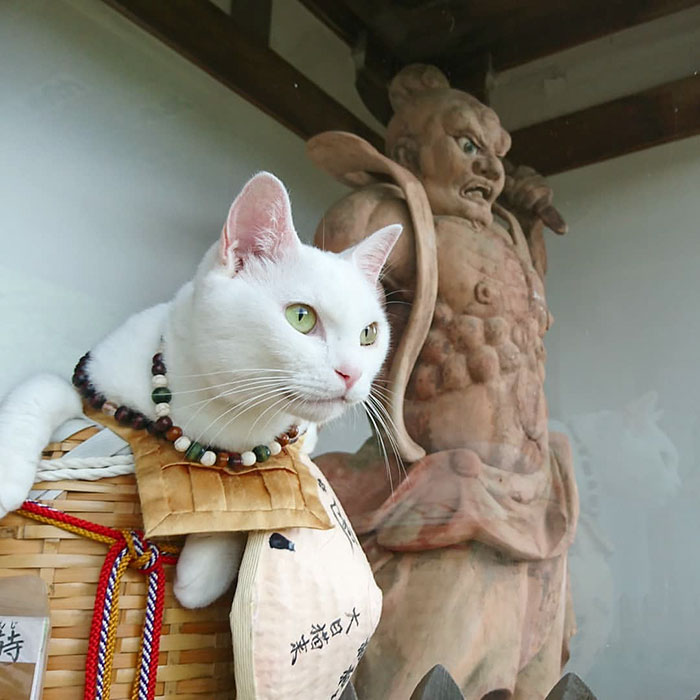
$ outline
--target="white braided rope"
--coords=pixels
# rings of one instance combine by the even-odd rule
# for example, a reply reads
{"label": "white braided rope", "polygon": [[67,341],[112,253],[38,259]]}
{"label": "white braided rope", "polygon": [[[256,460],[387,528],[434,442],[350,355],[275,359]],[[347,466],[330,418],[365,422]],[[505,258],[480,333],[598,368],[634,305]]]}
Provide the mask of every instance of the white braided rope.
{"label": "white braided rope", "polygon": [[109,457],[98,457],[80,458],[67,456],[62,458],[40,461],[36,476],[36,481],[85,480],[89,481],[135,473],[134,459],[132,455],[120,455]]}

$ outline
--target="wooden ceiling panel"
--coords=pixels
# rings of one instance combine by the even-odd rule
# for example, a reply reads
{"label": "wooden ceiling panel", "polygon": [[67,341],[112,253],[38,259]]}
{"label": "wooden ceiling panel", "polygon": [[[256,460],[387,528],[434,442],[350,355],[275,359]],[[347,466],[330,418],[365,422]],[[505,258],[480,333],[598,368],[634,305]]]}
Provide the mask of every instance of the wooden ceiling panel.
{"label": "wooden ceiling panel", "polygon": [[363,29],[403,64],[417,61],[444,65],[485,53],[490,54],[494,69],[501,70],[697,5],[699,0],[563,0],[430,0],[421,2],[408,0],[301,0],[304,4],[348,43],[353,43]]}

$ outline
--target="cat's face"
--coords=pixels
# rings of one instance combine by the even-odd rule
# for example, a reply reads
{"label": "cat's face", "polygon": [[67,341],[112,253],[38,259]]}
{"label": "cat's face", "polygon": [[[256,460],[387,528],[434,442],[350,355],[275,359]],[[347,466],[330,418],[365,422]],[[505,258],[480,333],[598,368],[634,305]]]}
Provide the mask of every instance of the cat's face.
{"label": "cat's face", "polygon": [[389,350],[389,331],[377,279],[383,265],[401,230],[398,225],[382,229],[354,248],[336,255],[301,244],[293,229],[287,196],[281,183],[266,173],[253,179],[233,205],[219,245],[205,261],[195,282],[192,335],[198,344],[197,356],[214,377],[239,382],[230,397],[232,404],[245,401],[265,407],[270,417],[283,412],[311,422],[324,422],[340,415],[347,407],[365,400]]}

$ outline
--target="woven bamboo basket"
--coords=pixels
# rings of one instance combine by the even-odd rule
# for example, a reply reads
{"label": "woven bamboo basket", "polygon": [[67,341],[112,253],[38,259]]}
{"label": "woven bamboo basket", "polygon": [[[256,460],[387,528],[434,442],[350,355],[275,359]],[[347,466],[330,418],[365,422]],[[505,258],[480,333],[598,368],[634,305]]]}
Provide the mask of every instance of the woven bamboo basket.
{"label": "woven bamboo basket", "polygon": [[[49,587],[51,623],[48,664],[44,684],[43,700],[81,700],[83,696],[85,660],[98,578],[108,547],[49,525],[43,525],[13,512],[0,521],[0,576],[33,575],[41,577]],[[235,698],[231,634],[229,624],[231,595],[204,609],[188,610],[178,604],[171,590],[175,567],[167,566],[167,585],[156,689],[156,696],[184,700],[229,700]],[[82,519],[119,529],[143,529],[135,477],[130,475],[93,481],[64,481],[41,484],[36,487],[59,490],[63,493],[47,504]],[[129,698],[136,666],[144,614],[146,579],[139,571],[127,569],[121,586],[120,613],[110,695],[115,700]],[[60,443],[49,443],[43,454],[44,460],[60,457],[96,432],[98,428],[87,428]]]}

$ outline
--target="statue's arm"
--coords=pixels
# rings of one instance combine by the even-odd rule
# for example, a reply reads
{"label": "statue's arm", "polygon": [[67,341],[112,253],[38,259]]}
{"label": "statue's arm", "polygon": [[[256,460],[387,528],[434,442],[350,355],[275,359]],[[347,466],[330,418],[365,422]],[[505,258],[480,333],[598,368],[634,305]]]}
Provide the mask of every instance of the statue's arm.
{"label": "statue's arm", "polygon": [[400,189],[394,185],[376,184],[352,192],[329,208],[319,223],[315,233],[314,243],[317,247],[334,252],[339,252],[358,243],[373,232],[385,226],[396,223],[403,225],[403,232],[388,259],[383,280],[384,287],[396,289],[412,289],[415,278],[415,244],[410,214]]}
{"label": "statue's arm", "polygon": [[567,224],[559,212],[553,205],[553,191],[544,177],[528,166],[516,166],[504,159],[504,166],[506,175],[504,188],[498,202],[515,215],[519,222],[528,241],[535,266],[543,278],[547,265],[543,230],[544,226],[559,234],[564,234],[567,230]]}

